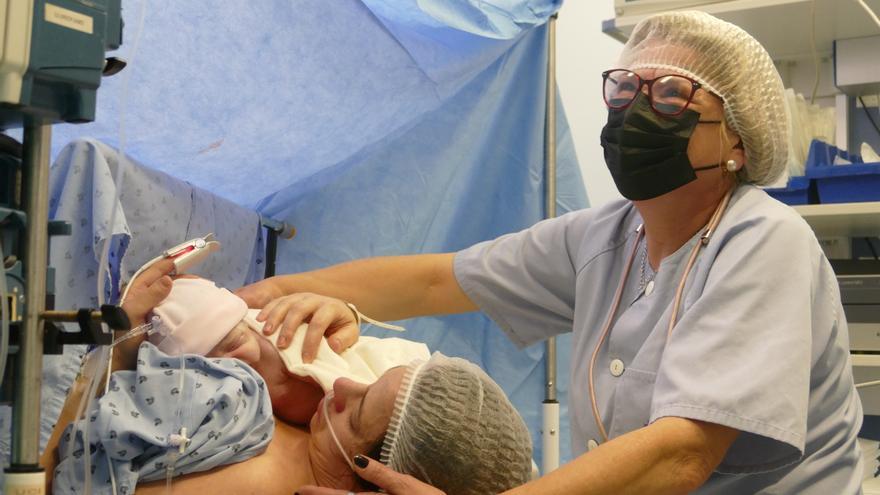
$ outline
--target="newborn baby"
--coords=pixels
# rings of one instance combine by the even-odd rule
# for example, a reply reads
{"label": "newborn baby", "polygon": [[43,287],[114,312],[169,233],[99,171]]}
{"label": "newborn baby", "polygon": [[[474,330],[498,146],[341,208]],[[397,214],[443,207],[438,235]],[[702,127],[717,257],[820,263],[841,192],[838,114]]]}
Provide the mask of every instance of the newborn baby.
{"label": "newborn baby", "polygon": [[389,369],[410,363],[414,359],[427,359],[431,356],[425,344],[395,338],[361,337],[357,343],[340,355],[331,350],[326,340],[322,340],[315,361],[307,364],[302,361],[301,354],[306,324],[301,325],[289,347],[280,351],[276,346],[278,333],[266,338],[261,331],[263,324],[254,319],[259,310],[250,310],[242,299],[208,280],[190,276],[175,279],[170,295],[154,309],[153,323],[157,331],[150,336],[150,341],[168,355],[196,354],[214,357],[230,357],[242,360],[255,369],[264,379],[268,387],[275,414],[288,421],[301,424],[307,423],[320,400],[338,378],[347,378],[362,384],[372,384]]}

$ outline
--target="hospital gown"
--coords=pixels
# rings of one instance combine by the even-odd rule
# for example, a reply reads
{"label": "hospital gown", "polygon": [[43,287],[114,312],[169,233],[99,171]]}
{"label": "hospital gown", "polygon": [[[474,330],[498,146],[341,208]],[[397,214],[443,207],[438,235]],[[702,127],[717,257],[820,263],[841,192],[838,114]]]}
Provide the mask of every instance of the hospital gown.
{"label": "hospital gown", "polygon": [[[859,492],[861,469],[857,440],[863,412],[851,376],[847,327],[834,274],[809,227],[796,213],[753,186],[739,186],[713,238],[702,251],[689,275],[678,320],[667,346],[666,337],[674,293],[699,233],[662,261],[656,274],[641,262],[645,247],[640,245],[610,334],[598,355],[594,373],[598,408],[611,439],[670,415],[734,427],[741,432],[712,476],[697,493],[751,493],[846,494]],[[631,202],[617,201],[600,208],[578,211],[456,253],[455,274],[464,291],[520,346],[527,346],[557,334],[573,331],[570,405],[573,453],[579,456],[601,439],[590,406],[588,376],[590,360],[642,221]]]}
{"label": "hospital gown", "polygon": [[[133,494],[137,483],[165,479],[170,452],[176,452],[168,438],[186,426],[190,440],[181,456],[174,461],[174,475],[205,471],[215,467],[246,460],[264,451],[273,435],[274,422],[269,394],[261,377],[245,363],[234,359],[217,359],[191,355],[180,357],[167,356],[150,343],[143,343],[139,350],[136,370],[114,372],[108,393],[96,401],[96,406],[79,425],[88,425],[93,494],[111,494],[111,467],[119,495]],[[53,489],[54,494],[84,493],[85,448],[81,429],[74,436],[69,425],[58,447],[59,463],[55,471]],[[184,381],[180,385],[180,359],[185,359]]]}

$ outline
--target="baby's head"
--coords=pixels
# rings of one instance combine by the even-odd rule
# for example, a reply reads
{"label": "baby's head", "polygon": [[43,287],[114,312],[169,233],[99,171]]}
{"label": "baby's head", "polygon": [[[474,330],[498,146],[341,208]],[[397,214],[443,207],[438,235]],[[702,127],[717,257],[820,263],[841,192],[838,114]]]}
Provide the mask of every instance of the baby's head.
{"label": "baby's head", "polygon": [[252,330],[245,320],[248,309],[246,304],[242,299],[225,289],[217,287],[211,280],[187,276],[174,279],[171,292],[153,311],[153,322],[158,331],[150,336],[150,341],[166,354],[177,355],[185,353],[219,357],[235,357],[253,366],[260,360],[264,343],[271,347],[267,340]]}

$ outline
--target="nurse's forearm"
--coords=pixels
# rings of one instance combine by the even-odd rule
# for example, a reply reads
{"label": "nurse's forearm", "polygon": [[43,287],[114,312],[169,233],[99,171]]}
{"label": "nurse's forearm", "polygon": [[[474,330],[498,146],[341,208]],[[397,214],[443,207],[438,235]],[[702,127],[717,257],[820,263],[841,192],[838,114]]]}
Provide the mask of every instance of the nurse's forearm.
{"label": "nurse's forearm", "polygon": [[539,479],[505,493],[514,494],[629,494],[684,494],[695,490],[704,483],[723,458],[738,432],[722,426],[679,418],[663,418],[648,426],[621,436],[579,457],[555,471]]}
{"label": "nurse's forearm", "polygon": [[376,319],[389,321],[424,315],[460,313],[478,309],[460,288],[453,272],[453,253],[420,255],[371,258],[349,262],[314,271],[276,277],[272,279],[284,293],[311,292],[352,302],[364,314]]}

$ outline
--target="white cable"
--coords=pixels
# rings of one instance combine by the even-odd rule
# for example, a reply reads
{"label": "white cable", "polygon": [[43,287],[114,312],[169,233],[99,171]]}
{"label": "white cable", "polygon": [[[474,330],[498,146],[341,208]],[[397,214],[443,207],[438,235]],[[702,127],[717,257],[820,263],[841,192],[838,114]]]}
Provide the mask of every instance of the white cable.
{"label": "white cable", "polygon": [[880,27],[880,19],[870,7],[862,0],[855,0],[868,14],[877,26]]}
{"label": "white cable", "polygon": [[[2,248],[2,242],[0,242],[0,386],[2,386],[3,379],[7,362],[7,358],[9,350],[9,324],[10,320],[9,309],[7,305],[8,300],[8,291],[6,279],[5,259]],[[14,300],[11,304],[15,304]]]}
{"label": "white cable", "polygon": [[[119,196],[125,173],[125,142],[124,121],[126,104],[128,100],[128,84],[142,32],[147,1],[143,0],[140,11],[136,33],[129,59],[129,70],[123,73],[122,90],[120,98],[119,119],[120,138],[119,155],[116,173],[114,177],[115,191],[108,228],[110,234],[105,241],[99,259],[97,293],[99,305],[104,302],[104,296],[105,274],[108,270],[107,265],[110,244],[112,240],[112,233],[118,213]],[[76,434],[76,422],[85,411],[90,411],[96,395],[98,383],[102,370],[107,369],[107,381],[105,385],[105,393],[109,384],[109,380],[112,363],[112,353],[110,348],[102,347],[91,353],[92,358],[97,360],[93,370],[88,370],[91,374],[86,376],[89,381],[88,393],[80,401],[74,423],[72,434],[74,439]],[[91,493],[91,469],[90,444],[88,422],[83,430],[84,460],[84,493]],[[111,458],[107,456],[111,482],[112,493],[116,493],[116,485]]]}
{"label": "white cable", "polygon": [[[112,233],[118,213],[121,190],[124,182],[127,165],[127,158],[125,152],[126,143],[125,124],[125,110],[127,106],[129,82],[137,53],[143,28],[147,1],[143,0],[140,9],[137,28],[128,64],[129,70],[124,72],[123,77],[119,111],[119,142],[117,168],[114,179],[115,189],[114,199],[112,203],[109,227],[109,233],[103,245],[98,270],[98,297],[99,305],[104,303],[104,295],[105,273],[110,272],[107,263],[110,245],[113,237]],[[107,381],[104,386],[106,394],[112,363],[112,350],[107,363]]]}
{"label": "white cable", "polygon": [[815,103],[815,99],[817,94],[820,81],[820,62],[816,42],[816,0],[811,0],[811,27],[810,42],[814,64],[815,76],[814,84],[812,89],[810,101],[811,105]]}
{"label": "white cable", "polygon": [[345,302],[346,306],[348,306],[350,310],[352,310],[355,315],[357,320],[356,322],[359,327],[362,320],[379,327],[400,332],[405,332],[406,330],[404,327],[386,323],[379,321],[373,319],[367,316],[360,312],[354,304],[349,302]]}
{"label": "white cable", "polygon": [[880,380],[875,380],[873,381],[866,382],[860,383],[855,385],[855,388],[864,388],[876,386],[880,385]]}
{"label": "white cable", "polygon": [[328,406],[329,402],[333,400],[335,396],[335,392],[331,389],[324,397],[322,404],[323,408],[323,419],[327,426],[328,431],[329,431],[334,442],[344,458],[352,470],[356,473],[356,469],[352,461],[350,456],[343,447],[334,430],[329,414],[329,408]]}
{"label": "white cable", "polygon": [[174,475],[175,465],[179,457],[183,455],[189,442],[187,435],[187,429],[184,425],[183,420],[183,402],[185,393],[184,389],[186,365],[185,367],[186,354],[180,354],[180,361],[178,393],[177,424],[179,426],[178,433],[169,435],[168,442],[170,446],[166,463],[166,494],[172,495],[172,479]]}

